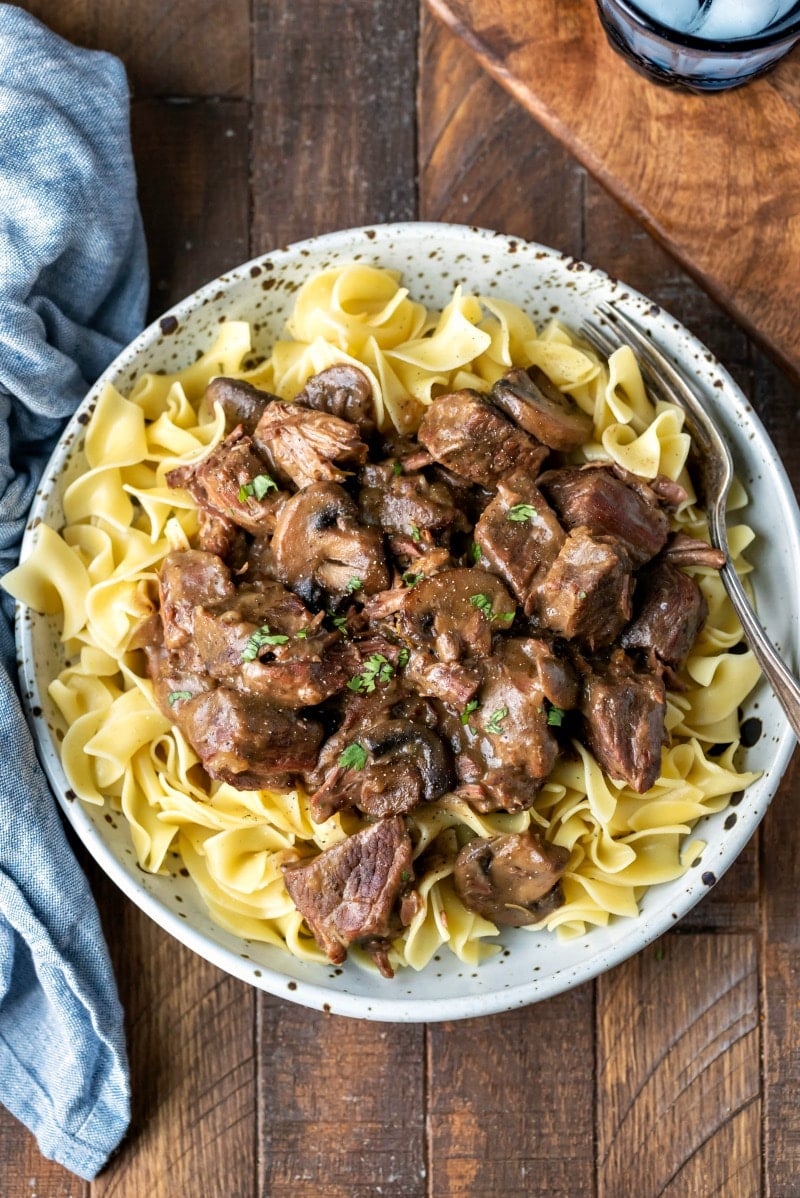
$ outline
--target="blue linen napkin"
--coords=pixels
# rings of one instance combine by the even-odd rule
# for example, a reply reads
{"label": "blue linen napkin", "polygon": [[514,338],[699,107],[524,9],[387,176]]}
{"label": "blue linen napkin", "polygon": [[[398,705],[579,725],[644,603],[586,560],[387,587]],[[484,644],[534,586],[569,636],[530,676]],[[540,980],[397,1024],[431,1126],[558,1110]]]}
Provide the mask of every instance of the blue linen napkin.
{"label": "blue linen napkin", "polygon": [[[24,522],[42,470],[64,424],[97,376],[143,325],[148,286],[146,257],[129,136],[129,94],[123,65],[112,55],[73,47],[19,8],[0,2],[0,574],[16,564]],[[126,1131],[131,1111],[122,1011],[95,904],[86,881],[66,841],[57,808],[38,763],[17,694],[12,605],[5,595],[0,614],[0,737],[6,766],[0,773],[0,1101],[36,1134],[41,1152],[88,1180],[95,1176]]]}

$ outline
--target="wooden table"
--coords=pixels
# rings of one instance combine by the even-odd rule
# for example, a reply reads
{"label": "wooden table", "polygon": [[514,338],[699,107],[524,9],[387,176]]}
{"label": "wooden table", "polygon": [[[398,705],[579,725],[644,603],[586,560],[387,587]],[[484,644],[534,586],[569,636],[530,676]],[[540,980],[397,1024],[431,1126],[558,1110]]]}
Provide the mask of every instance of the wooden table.
{"label": "wooden table", "polygon": [[[540,1195],[544,1198],[750,1198],[800,1195],[800,979],[798,975],[800,861],[796,782],[790,773],[756,838],[701,906],[657,944],[605,976],[537,1006],[492,1018],[427,1026],[372,1024],[314,1013],[234,981],[169,938],[85,860],[107,931],[127,1020],[134,1104],[133,1126],[117,1157],[91,1186],[41,1158],[31,1135],[0,1110],[0,1193],[3,1198],[173,1198],[248,1198],[266,1195],[317,1198]],[[463,45],[413,0],[255,0],[210,4],[197,0],[73,0],[60,6],[29,0],[26,6],[75,41],[121,54],[132,79],[134,140],[152,265],[152,315],[230,265],[290,239],[349,225],[415,217],[474,222],[542,241],[610,270],[662,302],[712,346],[747,389],[798,483],[797,392],[726,315],[560,145],[477,67]]]}

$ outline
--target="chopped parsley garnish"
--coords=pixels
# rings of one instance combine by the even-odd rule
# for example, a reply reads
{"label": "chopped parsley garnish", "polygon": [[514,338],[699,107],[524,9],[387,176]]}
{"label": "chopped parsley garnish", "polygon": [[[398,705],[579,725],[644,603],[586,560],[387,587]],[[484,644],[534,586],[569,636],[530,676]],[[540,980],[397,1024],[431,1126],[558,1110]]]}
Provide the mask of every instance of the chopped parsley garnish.
{"label": "chopped parsley garnish", "polygon": [[393,472],[395,476],[399,476],[403,474],[403,468],[402,464],[398,461],[393,461],[392,466]]}
{"label": "chopped parsley garnish", "polygon": [[359,590],[363,587],[363,583],[362,579],[356,576],[352,576],[349,580],[345,589],[347,594],[352,594]]}
{"label": "chopped parsley garnish", "polygon": [[371,655],[366,661],[363,671],[349,680],[347,684],[348,689],[360,693],[370,693],[374,692],[377,682],[389,682],[394,673],[394,668],[390,661],[382,654],[377,653]]}
{"label": "chopped parsley garnish", "polygon": [[242,662],[251,662],[256,659],[260,650],[266,646],[281,645],[287,643],[289,639],[287,635],[270,633],[269,626],[265,624],[255,631],[248,639],[241,656]]}
{"label": "chopped parsley garnish", "polygon": [[521,503],[511,507],[507,514],[507,521],[523,523],[521,522],[531,521],[537,514],[537,510],[533,505],[525,503]]}
{"label": "chopped parsley garnish", "polygon": [[366,750],[357,742],[353,742],[344,749],[339,758],[338,763],[344,769],[360,770],[364,768],[368,755]]}
{"label": "chopped parsley garnish", "polygon": [[340,632],[345,633],[347,629],[347,620],[345,616],[337,615],[330,611],[328,615],[331,622],[335,629]]}
{"label": "chopped parsley garnish", "polygon": [[302,640],[307,639],[309,635],[309,628],[305,627],[307,628],[302,628],[295,633],[295,637]]}
{"label": "chopped parsley garnish", "polygon": [[477,542],[473,541],[470,546],[469,551],[469,555],[472,561],[477,564],[481,560],[482,554],[481,546]]}
{"label": "chopped parsley garnish", "polygon": [[587,597],[587,595],[586,591],[582,590],[578,592],[578,598],[580,601],[584,601]]}
{"label": "chopped parsley garnish", "polygon": [[493,608],[491,600],[485,593],[478,593],[470,596],[470,603],[484,614],[488,620],[496,619],[509,624],[514,620],[516,612],[515,611],[496,613]]}
{"label": "chopped parsley garnish", "polygon": [[410,528],[412,541],[416,543],[420,542],[421,538],[420,528],[415,524],[411,523]]}
{"label": "chopped parsley garnish", "polygon": [[168,698],[169,705],[172,706],[177,702],[190,699],[193,697],[192,692],[187,690],[177,690],[169,693]]}
{"label": "chopped parsley garnish", "polygon": [[466,726],[472,713],[478,709],[479,703],[477,699],[472,699],[467,702],[460,716],[460,720],[461,724]]}
{"label": "chopped parsley garnish", "polygon": [[401,874],[401,881],[406,884],[411,878],[411,873],[407,870],[403,870]]}
{"label": "chopped parsley garnish", "polygon": [[397,663],[399,668],[405,667],[408,663],[410,656],[410,650],[404,647],[399,650]]}
{"label": "chopped parsley garnish", "polygon": [[415,573],[411,571],[406,571],[402,576],[402,582],[409,587],[413,587],[425,577],[423,573]]}
{"label": "chopped parsley garnish", "polygon": [[508,716],[509,711],[507,706],[502,706],[493,712],[486,726],[486,731],[492,734],[498,734],[502,731],[501,724],[504,719]]}
{"label": "chopped parsley garnish", "polygon": [[264,473],[256,476],[249,482],[240,486],[237,497],[240,503],[245,503],[249,497],[253,497],[259,501],[263,499],[270,490],[278,490],[277,484],[269,474]]}
{"label": "chopped parsley garnish", "polygon": [[561,727],[564,718],[565,712],[561,709],[555,706],[550,706],[547,715],[547,725],[555,727]]}

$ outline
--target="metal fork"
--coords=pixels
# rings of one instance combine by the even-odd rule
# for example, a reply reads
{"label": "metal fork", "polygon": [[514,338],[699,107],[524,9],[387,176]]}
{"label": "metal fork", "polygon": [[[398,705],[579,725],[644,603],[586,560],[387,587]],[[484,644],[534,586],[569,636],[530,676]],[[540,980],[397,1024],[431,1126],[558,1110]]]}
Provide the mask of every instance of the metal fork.
{"label": "metal fork", "polygon": [[636,354],[645,383],[656,396],[680,406],[685,411],[685,426],[692,438],[697,455],[712,545],[724,553],[727,560],[719,572],[750,646],[786,715],[796,737],[800,740],[800,686],[765,633],[730,561],[726,522],[726,501],[733,477],[733,464],[727,444],[677,364],[626,314],[613,304],[601,302],[596,310],[613,330],[592,320],[584,321],[579,334],[606,356],[626,343]]}

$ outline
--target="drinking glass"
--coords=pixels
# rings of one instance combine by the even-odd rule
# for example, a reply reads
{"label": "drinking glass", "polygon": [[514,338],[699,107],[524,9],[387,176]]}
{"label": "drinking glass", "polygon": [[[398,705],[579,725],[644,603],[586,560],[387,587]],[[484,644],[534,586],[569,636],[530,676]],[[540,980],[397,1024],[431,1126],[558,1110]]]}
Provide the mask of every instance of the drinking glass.
{"label": "drinking glass", "polygon": [[596,0],[599,16],[610,43],[637,70],[659,83],[696,92],[717,91],[739,86],[766,72],[800,40],[800,4],[781,4],[779,0],[638,0]]}

